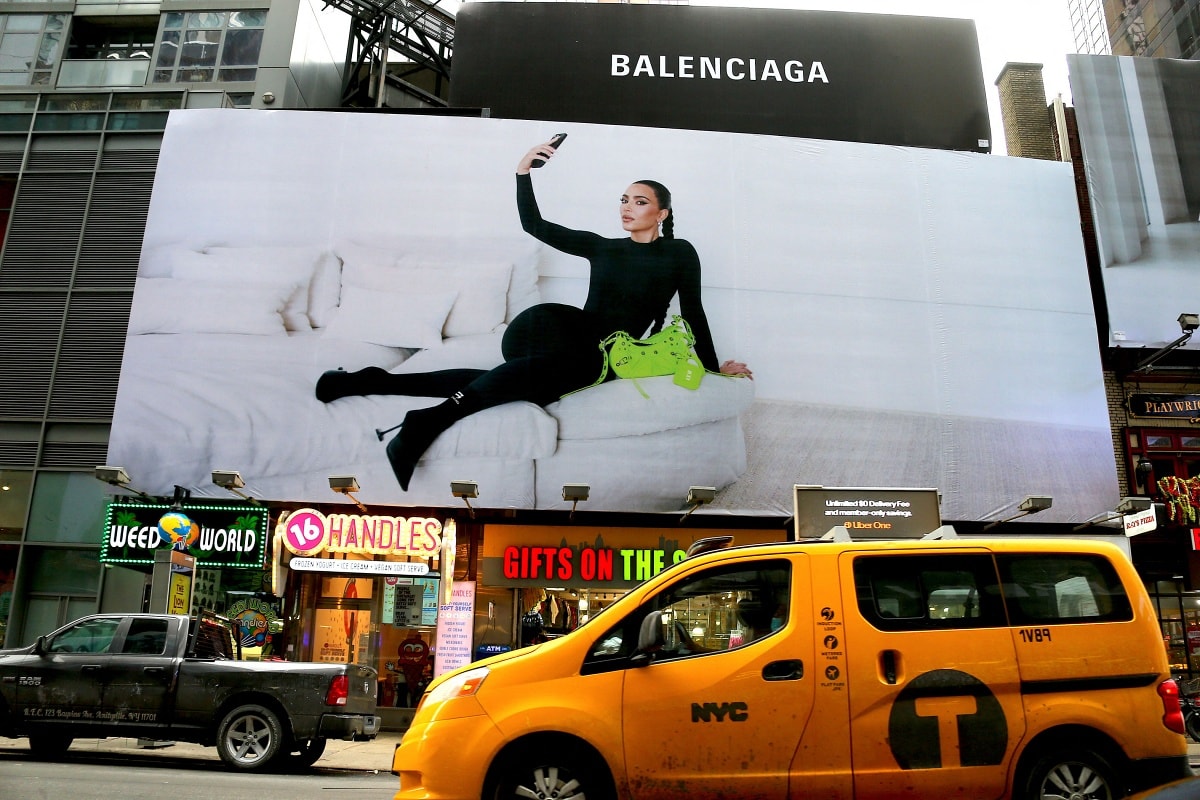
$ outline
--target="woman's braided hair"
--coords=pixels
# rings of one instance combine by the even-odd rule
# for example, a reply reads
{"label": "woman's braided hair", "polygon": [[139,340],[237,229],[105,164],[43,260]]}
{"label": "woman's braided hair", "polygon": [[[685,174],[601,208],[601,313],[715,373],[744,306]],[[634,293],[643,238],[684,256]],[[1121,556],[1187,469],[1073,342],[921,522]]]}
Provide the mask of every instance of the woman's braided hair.
{"label": "woman's braided hair", "polygon": [[662,183],[652,180],[640,180],[635,182],[647,186],[654,192],[660,209],[665,209],[669,212],[666,218],[662,223],[662,237],[668,239],[674,239],[674,212],[671,203],[671,193]]}

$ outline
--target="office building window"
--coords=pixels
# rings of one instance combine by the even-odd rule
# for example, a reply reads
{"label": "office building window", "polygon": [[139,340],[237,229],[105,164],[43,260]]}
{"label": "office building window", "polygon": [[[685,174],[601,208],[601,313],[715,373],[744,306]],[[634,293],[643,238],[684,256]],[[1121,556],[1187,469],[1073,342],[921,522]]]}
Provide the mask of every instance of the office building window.
{"label": "office building window", "polygon": [[267,10],[222,12],[171,12],[164,15],[152,83],[181,83],[244,81],[255,80]]}
{"label": "office building window", "polygon": [[0,85],[11,86],[36,85],[48,85],[51,81],[51,74],[59,58],[68,15],[62,14],[14,14],[0,16]]}

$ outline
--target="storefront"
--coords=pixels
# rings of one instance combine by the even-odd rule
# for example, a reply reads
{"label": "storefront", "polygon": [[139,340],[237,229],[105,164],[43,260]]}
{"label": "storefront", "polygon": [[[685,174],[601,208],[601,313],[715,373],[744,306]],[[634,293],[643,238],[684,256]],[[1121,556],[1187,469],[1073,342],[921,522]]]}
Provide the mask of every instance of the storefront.
{"label": "storefront", "polygon": [[[731,534],[739,545],[785,540],[786,531],[655,528],[603,528],[576,526],[525,526],[493,524],[485,526],[480,552],[478,597],[487,611],[476,616],[476,651],[479,656],[502,652],[503,648],[526,646],[561,636],[579,627],[635,586],[685,558],[688,547],[701,538]],[[724,617],[687,620],[687,628],[701,638],[727,642],[732,631]]]}

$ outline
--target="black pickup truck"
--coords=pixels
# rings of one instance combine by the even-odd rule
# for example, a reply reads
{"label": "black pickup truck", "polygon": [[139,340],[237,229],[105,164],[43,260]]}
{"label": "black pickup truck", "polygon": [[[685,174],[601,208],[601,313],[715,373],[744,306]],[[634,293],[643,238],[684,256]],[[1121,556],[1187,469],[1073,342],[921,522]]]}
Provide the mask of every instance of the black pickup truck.
{"label": "black pickup truck", "polygon": [[247,772],[281,766],[308,767],[321,757],[327,739],[368,740],[378,733],[376,710],[377,672],[362,665],[236,660],[228,629],[207,619],[161,614],[107,614],[84,617],[20,649],[0,650],[0,737],[27,736],[33,753],[50,757],[64,752],[75,738],[133,737],[157,740],[179,740],[217,747],[221,759],[232,768]]}

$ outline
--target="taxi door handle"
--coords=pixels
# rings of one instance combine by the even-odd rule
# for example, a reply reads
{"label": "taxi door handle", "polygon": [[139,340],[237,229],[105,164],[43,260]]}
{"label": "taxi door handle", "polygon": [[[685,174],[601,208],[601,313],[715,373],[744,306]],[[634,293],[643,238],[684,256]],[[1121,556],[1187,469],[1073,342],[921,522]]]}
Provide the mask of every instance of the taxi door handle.
{"label": "taxi door handle", "polygon": [[781,660],[768,663],[762,670],[763,679],[769,681],[799,680],[803,678],[804,671],[802,660]]}
{"label": "taxi door handle", "polygon": [[880,653],[880,671],[885,683],[893,685],[897,683],[897,659],[898,653],[894,650],[885,650]]}

